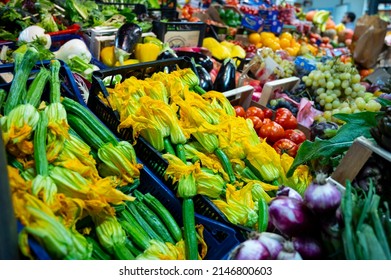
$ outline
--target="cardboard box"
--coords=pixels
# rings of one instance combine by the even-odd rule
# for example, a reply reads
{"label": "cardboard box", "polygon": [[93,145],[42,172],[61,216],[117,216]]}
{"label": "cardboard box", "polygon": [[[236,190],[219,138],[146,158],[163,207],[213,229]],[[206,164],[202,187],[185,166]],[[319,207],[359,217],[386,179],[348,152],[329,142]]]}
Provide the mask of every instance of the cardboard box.
{"label": "cardboard box", "polygon": [[278,35],[279,34],[282,32],[283,24],[281,21],[277,20],[265,20],[264,23],[263,27],[263,31],[271,32]]}
{"label": "cardboard box", "polygon": [[280,13],[276,10],[259,10],[259,14],[264,20],[275,21],[278,19],[278,14]]}
{"label": "cardboard box", "polygon": [[[92,54],[96,58],[100,61],[100,54],[101,50],[105,47],[114,45],[115,37],[118,29],[110,27],[101,27],[97,27],[91,28],[84,31],[83,38]],[[143,32],[142,37],[149,36],[157,37],[154,33],[150,32],[144,34]]]}
{"label": "cardboard box", "polygon": [[249,15],[247,14],[242,17],[242,25],[243,27],[257,32],[261,31],[263,27],[264,21],[261,17],[253,15]]}

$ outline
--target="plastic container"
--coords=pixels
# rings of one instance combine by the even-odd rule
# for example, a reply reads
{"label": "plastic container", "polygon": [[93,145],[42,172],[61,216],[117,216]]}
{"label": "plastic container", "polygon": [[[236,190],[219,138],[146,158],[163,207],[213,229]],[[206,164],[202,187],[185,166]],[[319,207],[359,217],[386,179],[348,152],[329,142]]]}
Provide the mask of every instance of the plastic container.
{"label": "plastic container", "polygon": [[[94,72],[92,85],[87,104],[88,107],[102,122],[122,140],[127,140],[134,141],[132,134],[132,129],[128,128],[118,131],[118,126],[120,123],[118,114],[100,100],[99,93],[103,93],[103,96],[109,96],[105,85],[102,79],[109,79],[107,87],[114,87],[114,77],[119,74],[123,77],[121,81],[131,76],[135,76],[140,79],[144,79],[154,72],[162,71],[166,67],[176,65],[182,68],[193,66],[187,57],[178,58],[163,60],[114,68]],[[165,172],[168,166],[168,162],[162,157],[161,153],[154,148],[143,137],[138,137],[134,146],[137,156],[147,167],[151,169],[158,178],[166,183],[166,185],[171,191],[175,192],[175,187],[170,180],[166,180],[165,176]],[[242,241],[246,239],[251,229],[238,225],[233,225],[217,207],[206,196],[196,196],[194,199],[195,211],[204,216],[234,228],[238,233],[237,237]]]}
{"label": "plastic container", "polygon": [[[75,99],[79,96],[81,96],[80,92],[76,84],[71,71],[69,67],[62,61],[59,62],[61,63],[60,74],[59,72],[61,83],[61,94],[70,98]],[[1,64],[0,67],[0,88],[4,89],[8,91],[11,85],[13,78],[14,66],[13,62],[8,64]],[[39,69],[42,67],[50,68],[50,60],[46,60],[37,63],[33,68],[31,72],[31,76],[28,81],[29,84],[34,78],[34,74],[38,73]],[[48,90],[44,90],[42,98],[46,100],[47,96]],[[1,78],[7,76],[7,81]],[[49,83],[47,83],[46,87],[49,87]]]}
{"label": "plastic container", "polygon": [[[118,9],[122,9],[127,8],[131,9],[138,17],[145,15],[152,18],[167,19],[177,19],[179,14],[176,10],[177,2],[176,0],[162,0],[160,4],[160,8],[149,8],[148,5],[143,4],[139,3],[134,3],[138,1],[129,1],[130,3],[121,3],[120,1],[111,3],[107,1],[101,0],[96,1],[96,3],[100,5],[109,5],[113,6]],[[121,1],[124,2],[126,1]]]}
{"label": "plastic container", "polygon": [[[204,239],[208,247],[207,253],[205,257],[206,260],[221,260],[233,248],[240,243],[236,235],[236,232],[233,228],[212,219],[196,213],[195,216],[196,224],[202,224],[204,227]],[[180,226],[182,226],[182,215],[181,202],[167,186],[164,182],[157,177],[147,166],[141,170],[140,179],[140,185],[138,188],[139,192],[145,193],[149,192],[159,200],[170,212],[174,217]]]}

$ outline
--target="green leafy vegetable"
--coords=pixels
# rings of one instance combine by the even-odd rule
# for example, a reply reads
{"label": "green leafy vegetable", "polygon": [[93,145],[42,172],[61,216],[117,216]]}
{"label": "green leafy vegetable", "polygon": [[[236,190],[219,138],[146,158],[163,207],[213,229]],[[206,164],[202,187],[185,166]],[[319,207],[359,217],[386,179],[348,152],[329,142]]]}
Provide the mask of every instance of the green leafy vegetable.
{"label": "green leafy vegetable", "polygon": [[335,136],[327,140],[324,140],[317,138],[312,142],[307,140],[302,143],[292,164],[287,174],[288,177],[292,176],[296,168],[300,165],[305,164],[312,160],[323,157],[327,158],[347,150],[352,144],[357,137],[362,136],[369,138],[372,138],[370,132],[370,128],[377,126],[377,118],[384,113],[382,112],[359,112],[361,113],[349,114],[336,114],[335,117],[345,122],[345,123],[338,131]]}

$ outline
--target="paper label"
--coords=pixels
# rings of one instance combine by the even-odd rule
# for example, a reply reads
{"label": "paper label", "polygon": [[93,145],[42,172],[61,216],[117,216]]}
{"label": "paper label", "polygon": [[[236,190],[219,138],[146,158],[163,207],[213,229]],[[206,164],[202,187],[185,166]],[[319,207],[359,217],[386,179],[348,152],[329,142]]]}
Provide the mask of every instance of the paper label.
{"label": "paper label", "polygon": [[168,31],[164,36],[164,42],[170,44],[168,45],[172,48],[181,47],[193,47],[198,46],[199,41],[200,31],[196,30],[197,31]]}

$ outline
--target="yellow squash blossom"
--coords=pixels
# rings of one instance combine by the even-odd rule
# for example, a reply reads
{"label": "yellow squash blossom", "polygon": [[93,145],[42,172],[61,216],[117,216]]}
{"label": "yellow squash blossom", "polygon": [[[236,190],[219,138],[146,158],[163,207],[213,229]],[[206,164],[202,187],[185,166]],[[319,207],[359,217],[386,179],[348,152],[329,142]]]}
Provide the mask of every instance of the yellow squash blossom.
{"label": "yellow squash blossom", "polygon": [[247,160],[258,170],[262,177],[262,181],[269,182],[273,182],[280,181],[282,176],[281,167],[281,161],[280,156],[265,140],[254,146],[247,143],[245,143],[246,155]]}
{"label": "yellow squash blossom", "polygon": [[136,157],[135,152],[133,146],[129,142],[125,141],[121,141],[115,146],[111,143],[107,143],[100,147],[98,151],[98,157],[103,162],[99,165],[98,169],[100,173],[103,177],[108,176],[117,176],[123,180],[123,185],[132,184],[136,178],[139,178],[142,165],[138,163]]}
{"label": "yellow squash blossom", "polygon": [[253,200],[252,195],[252,190],[250,186],[243,187],[243,188],[237,191],[234,185],[227,184],[226,193],[226,201],[220,200],[212,200],[213,203],[222,211],[229,221],[235,224],[247,226],[252,227],[256,224],[258,217],[256,210],[256,205]]}
{"label": "yellow squash blossom", "polygon": [[141,254],[136,257],[137,260],[185,260],[185,254],[184,250],[185,248],[183,239],[181,240],[175,245],[168,242],[164,242],[156,240],[151,240],[150,243],[151,245]]}
{"label": "yellow squash blossom", "polygon": [[67,120],[67,113],[62,103],[56,102],[48,105],[45,109],[45,113],[48,119],[47,136],[47,145],[46,149],[47,157],[49,163],[53,162],[58,156],[64,148],[65,139],[69,139],[69,126]]}
{"label": "yellow squash blossom", "polygon": [[287,173],[294,160],[295,159],[285,153],[281,155],[281,164],[283,171],[283,177],[282,184],[290,187],[294,189],[300,193],[302,195],[303,195],[306,189],[312,181],[312,175],[311,175],[309,167],[306,165],[301,165],[296,168],[292,176],[288,178],[286,177],[286,173]]}
{"label": "yellow squash blossom", "polygon": [[213,91],[209,91],[202,95],[203,98],[208,101],[213,108],[223,110],[227,115],[232,116],[236,116],[235,110],[228,99],[227,98],[223,93],[216,91],[211,90]]}

